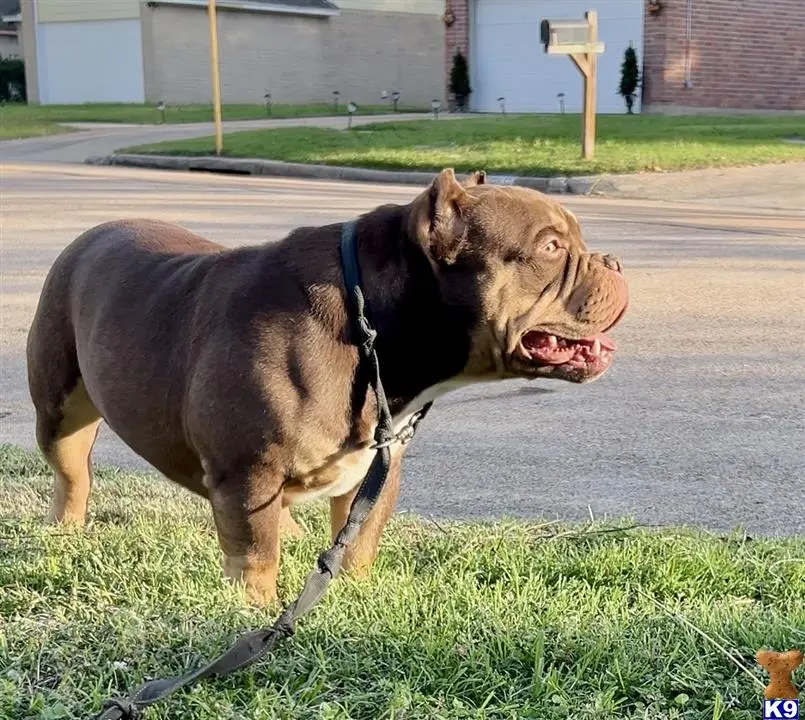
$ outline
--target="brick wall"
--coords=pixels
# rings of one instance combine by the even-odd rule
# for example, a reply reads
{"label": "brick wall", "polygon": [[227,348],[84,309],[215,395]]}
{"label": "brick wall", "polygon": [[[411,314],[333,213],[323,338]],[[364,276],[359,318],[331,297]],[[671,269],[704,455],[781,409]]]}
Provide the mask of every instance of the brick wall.
{"label": "brick wall", "polygon": [[453,57],[458,50],[469,60],[469,0],[445,0],[445,13],[449,7],[456,19],[450,27],[445,26],[445,57],[444,64],[445,70],[444,74],[445,80],[445,96],[448,96],[448,87]]}
{"label": "brick wall", "polygon": [[[439,15],[345,10],[337,17],[307,17],[269,13],[252,13],[220,10],[218,16],[221,91],[223,103],[261,103],[267,89],[275,103],[331,102],[334,89],[339,91],[342,105],[350,100],[360,104],[382,104],[381,91],[401,90],[401,104],[428,107],[432,99],[440,94],[444,28]],[[209,103],[210,83],[208,17],[203,8],[174,6],[147,6],[142,3],[142,14],[146,99],[177,103]]]}
{"label": "brick wall", "polygon": [[[805,0],[663,0],[663,8],[659,14],[645,13],[643,100],[650,110],[685,108],[776,110],[805,110]],[[690,7],[691,35],[689,44],[686,36],[688,11]]]}

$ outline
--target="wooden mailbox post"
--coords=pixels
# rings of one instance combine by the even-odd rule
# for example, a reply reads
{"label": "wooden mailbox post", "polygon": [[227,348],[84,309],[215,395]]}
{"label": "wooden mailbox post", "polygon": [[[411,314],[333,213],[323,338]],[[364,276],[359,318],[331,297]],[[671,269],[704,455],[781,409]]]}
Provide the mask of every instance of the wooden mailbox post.
{"label": "wooden mailbox post", "polygon": [[568,55],[582,75],[584,91],[583,109],[582,152],[584,159],[593,159],[595,142],[596,96],[596,56],[604,51],[605,47],[603,42],[598,41],[598,26],[597,11],[590,10],[585,13],[585,20],[543,20],[541,24],[541,40],[547,54]]}

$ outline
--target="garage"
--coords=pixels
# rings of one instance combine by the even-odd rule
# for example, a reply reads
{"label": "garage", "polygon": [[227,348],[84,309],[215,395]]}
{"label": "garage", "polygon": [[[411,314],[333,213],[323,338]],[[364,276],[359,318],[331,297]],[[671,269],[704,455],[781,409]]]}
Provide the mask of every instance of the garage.
{"label": "garage", "polygon": [[112,102],[133,103],[144,103],[142,39],[139,21],[135,18],[109,20],[43,23],[39,25],[36,40],[39,101],[44,104]]}
{"label": "garage", "polygon": [[[598,0],[597,4],[585,0],[469,0],[469,40],[472,95],[471,109],[478,112],[500,112],[498,98],[505,97],[506,111],[516,113],[554,113],[560,111],[559,93],[564,93],[565,112],[574,113],[582,110],[582,84],[579,72],[567,57],[546,54],[540,42],[540,23],[544,18],[561,19],[583,18],[585,11],[595,8],[599,17],[599,39],[605,43],[605,52],[598,56],[598,81],[597,108],[600,113],[623,113],[626,109],[623,100],[617,93],[624,52],[631,42],[637,51],[638,61],[642,63],[643,15],[643,0]],[[634,110],[639,112],[639,98]]]}

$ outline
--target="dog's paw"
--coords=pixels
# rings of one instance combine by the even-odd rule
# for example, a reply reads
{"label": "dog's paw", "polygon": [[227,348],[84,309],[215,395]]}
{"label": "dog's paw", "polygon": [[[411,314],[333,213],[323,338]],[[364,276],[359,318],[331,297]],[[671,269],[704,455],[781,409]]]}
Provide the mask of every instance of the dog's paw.
{"label": "dog's paw", "polygon": [[223,560],[223,569],[225,577],[230,581],[236,583],[242,588],[246,602],[251,605],[265,607],[278,599],[277,588],[277,565],[257,563],[254,559],[240,556],[236,557],[224,555]]}

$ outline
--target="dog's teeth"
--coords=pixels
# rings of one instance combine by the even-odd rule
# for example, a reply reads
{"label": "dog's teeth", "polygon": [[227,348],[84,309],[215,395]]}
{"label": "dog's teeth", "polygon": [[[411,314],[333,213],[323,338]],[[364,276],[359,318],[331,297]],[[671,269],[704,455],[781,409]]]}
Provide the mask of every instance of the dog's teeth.
{"label": "dog's teeth", "polygon": [[599,355],[601,350],[601,345],[600,341],[597,337],[592,345],[592,349],[591,351],[593,355]]}
{"label": "dog's teeth", "polygon": [[548,338],[548,345],[553,348],[557,347],[558,343],[556,336],[552,335],[551,334]]}

